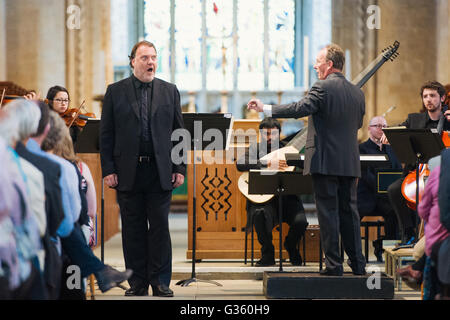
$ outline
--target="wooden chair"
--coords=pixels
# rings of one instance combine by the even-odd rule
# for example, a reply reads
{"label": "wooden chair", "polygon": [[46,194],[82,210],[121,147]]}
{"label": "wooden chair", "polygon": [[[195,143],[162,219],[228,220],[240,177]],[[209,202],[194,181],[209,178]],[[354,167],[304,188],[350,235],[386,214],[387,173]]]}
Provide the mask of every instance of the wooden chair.
{"label": "wooden chair", "polygon": [[[377,232],[377,236],[376,240],[381,238],[381,228],[384,227],[384,218],[381,216],[364,216],[361,220],[360,224],[361,228],[361,239],[364,240],[365,248],[365,253],[366,263],[370,262],[369,261],[369,241],[374,238],[370,232],[371,230],[368,228],[376,227]],[[363,236],[363,232],[364,230],[364,234]]]}

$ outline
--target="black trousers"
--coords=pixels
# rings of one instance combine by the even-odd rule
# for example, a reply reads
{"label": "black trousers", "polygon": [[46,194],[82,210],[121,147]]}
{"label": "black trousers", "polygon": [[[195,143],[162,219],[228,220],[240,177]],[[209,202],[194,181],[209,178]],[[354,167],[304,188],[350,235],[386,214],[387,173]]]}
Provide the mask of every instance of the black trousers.
{"label": "black trousers", "polygon": [[121,191],[117,192],[122,224],[122,233],[123,251],[126,268],[133,270],[133,274],[128,281],[131,287],[142,287],[163,284],[169,286],[172,272],[172,255],[171,240],[169,230],[168,216],[170,209],[172,191],[165,191],[161,189],[156,164],[152,162],[143,162],[138,165],[135,184],[132,191],[125,192]]}
{"label": "black trousers", "polygon": [[415,235],[414,231],[416,215],[415,212],[408,207],[406,201],[401,192],[401,188],[403,181],[402,177],[391,184],[388,188],[388,194],[389,200],[394,210],[398,223],[399,231],[402,242],[407,241],[410,237]]}
{"label": "black trousers", "polygon": [[[253,219],[258,241],[261,246],[261,255],[263,260],[274,260],[274,247],[272,241],[272,230],[274,226],[278,224],[279,220],[278,213],[278,197],[277,197],[268,203],[262,204],[256,204],[249,202],[247,206],[248,214],[248,220]],[[287,223],[289,226],[289,230],[285,240],[285,242],[290,244],[292,246],[298,246],[298,245],[306,230],[308,224],[302,203],[296,196],[283,196],[283,212],[282,221]]]}
{"label": "black trousers", "polygon": [[362,253],[360,226],[360,220],[357,208],[357,178],[353,177],[333,176],[317,174],[313,174],[312,177],[319,223],[321,240],[323,251],[325,255],[325,260],[326,268],[330,270],[342,272],[343,270],[342,261],[340,253],[339,238],[340,233],[344,245],[344,249],[350,260],[350,266],[354,272],[361,272],[365,270],[365,260]]}

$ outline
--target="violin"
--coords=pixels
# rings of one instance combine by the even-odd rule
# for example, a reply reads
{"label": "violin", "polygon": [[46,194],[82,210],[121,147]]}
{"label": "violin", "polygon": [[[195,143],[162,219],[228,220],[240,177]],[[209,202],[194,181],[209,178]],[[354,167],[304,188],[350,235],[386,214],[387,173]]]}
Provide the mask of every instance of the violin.
{"label": "violin", "polygon": [[[15,95],[5,95],[5,90],[3,90],[3,92],[0,98],[0,108],[9,103],[17,99],[26,99],[25,96]],[[35,99],[37,100],[45,102],[47,105],[48,103],[48,99]]]}
{"label": "violin", "polygon": [[88,112],[84,113],[81,113],[81,109],[85,107],[84,106],[85,101],[83,101],[79,108],[68,108],[64,113],[60,114],[62,118],[65,122],[67,126],[67,127],[71,128],[73,124],[77,127],[82,128],[86,125],[88,119],[91,118],[95,118],[95,114],[93,113]]}

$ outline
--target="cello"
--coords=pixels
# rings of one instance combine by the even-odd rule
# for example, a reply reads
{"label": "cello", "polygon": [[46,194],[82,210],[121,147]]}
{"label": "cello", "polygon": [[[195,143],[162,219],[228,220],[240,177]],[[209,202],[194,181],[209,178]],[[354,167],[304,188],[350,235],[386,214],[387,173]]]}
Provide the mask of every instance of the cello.
{"label": "cello", "polygon": [[[416,170],[414,170],[409,172],[402,183],[401,190],[402,194],[406,201],[407,206],[412,210],[416,211],[416,198],[417,196],[416,191],[417,181]],[[419,203],[422,196],[425,186],[426,181],[430,173],[429,169],[428,164],[419,164],[419,185],[418,189],[419,199]],[[443,144],[445,148],[450,148],[450,131],[443,131],[440,129],[438,124],[438,134],[441,130],[441,137]],[[446,118],[441,118],[443,122]]]}

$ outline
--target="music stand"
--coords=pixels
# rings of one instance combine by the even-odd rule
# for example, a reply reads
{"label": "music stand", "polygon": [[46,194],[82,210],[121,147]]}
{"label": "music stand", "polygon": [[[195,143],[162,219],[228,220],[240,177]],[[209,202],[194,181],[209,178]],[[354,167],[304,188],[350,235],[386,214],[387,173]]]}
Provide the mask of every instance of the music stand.
{"label": "music stand", "polygon": [[[420,163],[427,163],[431,158],[440,154],[445,147],[440,135],[438,134],[436,130],[428,129],[387,128],[383,130],[399,161],[408,165],[415,165],[416,173],[416,213],[419,205],[419,167]],[[416,239],[418,239],[419,231],[417,227],[419,223],[419,218],[417,215],[416,220]]]}
{"label": "music stand", "polygon": [[274,194],[278,196],[279,234],[279,272],[283,271],[282,266],[282,218],[283,214],[282,195],[292,195],[309,194],[313,193],[312,182],[312,177],[309,175],[305,175],[301,172],[273,171],[268,170],[249,170],[249,194]]}
{"label": "music stand", "polygon": [[[196,151],[205,150],[213,141],[203,141],[204,133],[210,129],[219,130],[222,141],[223,150],[228,148],[231,136],[232,122],[232,115],[228,113],[224,114],[198,113],[183,113],[184,127],[189,132],[191,140],[189,143],[188,149],[193,151],[193,204],[192,237],[192,267],[191,278],[178,281],[175,285],[187,286],[193,282],[204,282],[214,284],[218,286],[223,286],[219,283],[211,280],[205,280],[197,279],[195,271],[196,255],[196,189]],[[217,151],[219,149],[213,149]]]}
{"label": "music stand", "polygon": [[[80,134],[74,147],[76,153],[100,153],[100,142],[99,137],[100,123],[100,119],[88,119],[86,124]],[[101,221],[100,225],[101,233],[101,261],[104,262],[104,186],[103,179],[102,177],[101,186]]]}

